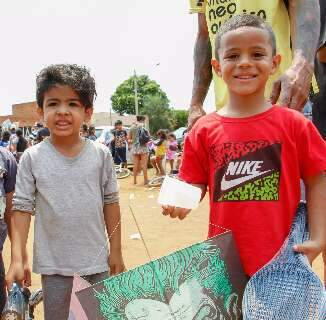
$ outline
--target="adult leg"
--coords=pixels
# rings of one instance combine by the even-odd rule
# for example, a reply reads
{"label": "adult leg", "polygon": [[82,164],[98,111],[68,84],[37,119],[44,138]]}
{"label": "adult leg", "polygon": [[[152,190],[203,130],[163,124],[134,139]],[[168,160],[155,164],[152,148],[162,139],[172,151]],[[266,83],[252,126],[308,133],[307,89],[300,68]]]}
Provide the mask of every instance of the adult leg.
{"label": "adult leg", "polygon": [[42,275],[41,279],[42,281],[43,298],[44,308],[44,320],[57,320],[59,319],[64,320],[68,319],[72,288],[73,284],[73,277],[69,276],[53,275]]}
{"label": "adult leg", "polygon": [[140,167],[140,165],[141,155],[137,154],[134,154],[133,157],[134,167],[133,165],[133,170],[134,184],[137,184],[137,177]]}
{"label": "adult leg", "polygon": [[0,314],[1,314],[5,305],[6,301],[6,295],[5,278],[5,272],[3,260],[2,255],[2,251],[0,254]]}
{"label": "adult leg", "polygon": [[119,151],[120,150],[116,149],[114,155],[114,164],[116,165],[120,165],[121,163],[121,159],[119,155]]}
{"label": "adult leg", "polygon": [[122,147],[121,149],[120,147],[118,153],[120,158],[121,164],[121,165],[123,168],[127,168],[127,164],[126,151],[126,147]]}
{"label": "adult leg", "polygon": [[144,179],[144,185],[147,185],[148,183],[148,174],[147,170],[148,158],[148,153],[143,153],[145,154],[141,154],[140,166],[143,171]]}

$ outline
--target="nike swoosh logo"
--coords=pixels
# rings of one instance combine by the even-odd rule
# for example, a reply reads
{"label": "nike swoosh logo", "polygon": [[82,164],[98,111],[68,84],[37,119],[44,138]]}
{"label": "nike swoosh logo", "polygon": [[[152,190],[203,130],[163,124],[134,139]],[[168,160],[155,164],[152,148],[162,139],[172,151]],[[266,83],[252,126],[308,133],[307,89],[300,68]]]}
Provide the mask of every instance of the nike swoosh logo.
{"label": "nike swoosh logo", "polygon": [[250,180],[254,179],[267,173],[273,170],[268,170],[266,171],[260,172],[256,174],[249,175],[244,177],[242,177],[227,181],[225,179],[225,174],[221,182],[221,191],[223,192],[234,187],[243,183]]}

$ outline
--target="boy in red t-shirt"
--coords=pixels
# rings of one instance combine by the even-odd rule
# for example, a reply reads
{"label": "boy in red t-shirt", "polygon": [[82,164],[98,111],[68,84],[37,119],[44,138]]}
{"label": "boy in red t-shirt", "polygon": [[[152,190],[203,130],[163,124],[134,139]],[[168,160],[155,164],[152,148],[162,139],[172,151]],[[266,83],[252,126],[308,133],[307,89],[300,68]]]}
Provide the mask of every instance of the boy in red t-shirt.
{"label": "boy in red t-shirt", "polygon": [[[311,263],[325,247],[326,239],[326,216],[325,212],[326,194],[326,145],[312,123],[298,112],[282,106],[272,106],[264,97],[265,85],[270,75],[274,73],[280,64],[281,58],[276,52],[275,38],[272,29],[261,19],[252,15],[240,15],[232,18],[221,27],[216,40],[216,58],[211,61],[215,71],[227,84],[229,96],[229,103],[216,113],[210,114],[199,119],[185,140],[184,153],[179,177],[186,182],[201,187],[204,195],[208,186],[210,197],[210,212],[209,237],[217,235],[224,228],[232,230],[238,247],[245,271],[250,276],[267,263],[278,251],[289,233],[290,229],[300,198],[300,177],[304,180],[307,190],[307,202],[309,218],[310,240],[294,247],[295,251],[306,254]],[[163,207],[163,214],[182,219],[190,212],[184,208]]]}

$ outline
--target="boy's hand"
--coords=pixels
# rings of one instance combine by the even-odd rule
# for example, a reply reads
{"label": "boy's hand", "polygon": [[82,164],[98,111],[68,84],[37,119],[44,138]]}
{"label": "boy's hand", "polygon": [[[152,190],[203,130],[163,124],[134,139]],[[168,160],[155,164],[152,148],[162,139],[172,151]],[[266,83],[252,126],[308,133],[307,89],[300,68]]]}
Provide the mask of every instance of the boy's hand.
{"label": "boy's hand", "polygon": [[31,286],[32,282],[31,281],[31,270],[29,264],[27,253],[25,253],[23,259],[24,278],[24,286],[27,287]]}
{"label": "boy's hand", "polygon": [[12,287],[13,283],[16,282],[22,287],[24,286],[25,275],[24,264],[20,262],[11,262],[9,269],[6,276],[6,285],[8,292]]}
{"label": "boy's hand", "polygon": [[114,251],[116,250],[112,250],[110,251],[109,260],[110,276],[116,275],[126,271],[126,270],[123,259],[122,254],[120,250]]}
{"label": "boy's hand", "polygon": [[163,211],[162,212],[163,215],[169,216],[172,218],[178,218],[181,220],[182,220],[192,211],[189,209],[182,208],[171,206],[162,206]]}
{"label": "boy's hand", "polygon": [[294,251],[306,255],[308,259],[310,264],[312,264],[312,263],[315,259],[322,251],[323,247],[322,246],[319,242],[313,240],[309,240],[299,245],[295,245],[293,248]]}

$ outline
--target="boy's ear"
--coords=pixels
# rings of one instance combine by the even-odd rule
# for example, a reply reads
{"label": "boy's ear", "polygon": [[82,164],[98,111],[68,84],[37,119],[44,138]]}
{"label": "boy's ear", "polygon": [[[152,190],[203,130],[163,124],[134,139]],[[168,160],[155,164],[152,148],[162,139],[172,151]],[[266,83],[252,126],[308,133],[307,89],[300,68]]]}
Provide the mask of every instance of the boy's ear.
{"label": "boy's ear", "polygon": [[93,107],[89,107],[91,108],[86,108],[85,111],[85,121],[86,123],[90,122],[93,114],[93,109],[94,111]]}
{"label": "boy's ear", "polygon": [[220,77],[222,76],[221,71],[220,65],[218,61],[216,59],[212,59],[211,62],[211,64],[216,74]]}
{"label": "boy's ear", "polygon": [[272,61],[273,65],[272,67],[271,74],[273,74],[277,71],[279,66],[281,62],[281,55],[279,54],[275,54],[277,55],[273,56]]}

